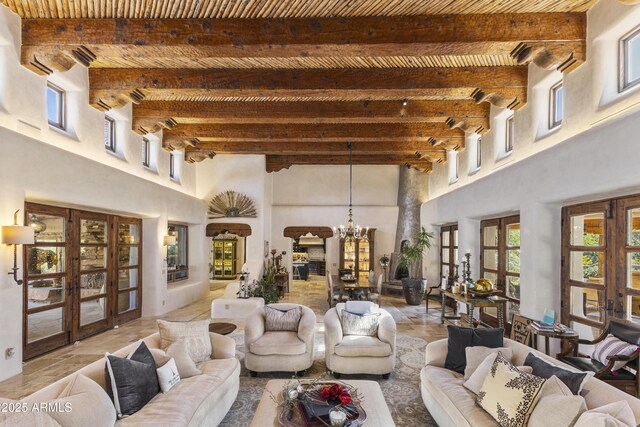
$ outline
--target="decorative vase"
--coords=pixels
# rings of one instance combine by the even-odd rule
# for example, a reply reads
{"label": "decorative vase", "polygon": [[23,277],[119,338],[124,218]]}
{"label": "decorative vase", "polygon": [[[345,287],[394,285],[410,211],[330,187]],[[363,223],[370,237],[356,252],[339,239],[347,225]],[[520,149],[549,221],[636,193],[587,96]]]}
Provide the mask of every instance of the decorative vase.
{"label": "decorative vase", "polygon": [[418,305],[422,304],[426,291],[427,281],[426,279],[418,279],[402,278],[403,291],[407,304],[412,305]]}

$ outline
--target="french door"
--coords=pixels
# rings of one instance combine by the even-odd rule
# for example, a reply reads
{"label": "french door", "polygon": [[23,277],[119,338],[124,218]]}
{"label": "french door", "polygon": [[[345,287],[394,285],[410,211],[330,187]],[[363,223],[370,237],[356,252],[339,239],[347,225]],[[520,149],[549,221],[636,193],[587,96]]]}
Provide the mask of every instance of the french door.
{"label": "french door", "polygon": [[563,208],[562,221],[562,322],[570,325],[587,338],[598,336],[610,318],[615,317],[640,322],[640,196],[627,197],[578,205]]}
{"label": "french door", "polygon": [[33,227],[35,232],[35,244],[24,246],[24,267],[25,275],[23,336],[24,358],[28,359],[107,329],[116,324],[140,317],[141,291],[141,220],[91,212],[25,203],[25,223]]}

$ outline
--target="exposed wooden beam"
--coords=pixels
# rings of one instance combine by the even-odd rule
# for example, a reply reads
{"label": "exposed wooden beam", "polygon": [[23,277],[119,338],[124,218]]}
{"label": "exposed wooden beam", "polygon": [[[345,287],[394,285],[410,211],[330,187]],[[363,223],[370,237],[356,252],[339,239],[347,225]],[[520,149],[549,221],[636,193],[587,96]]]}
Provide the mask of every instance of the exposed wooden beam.
{"label": "exposed wooden beam", "polygon": [[137,58],[156,58],[160,64],[163,59],[244,58],[432,56],[451,55],[507,55],[521,42],[546,43],[563,42],[567,47],[573,42],[585,41],[586,33],[586,13],[558,13],[520,14],[507,14],[351,17],[347,18],[223,19],[25,19],[22,26],[23,63],[38,72],[46,72],[44,68],[62,70],[68,69],[70,62],[58,54],[72,58],[86,65],[99,61],[105,64],[116,60],[121,63],[130,59],[133,67]]}
{"label": "exposed wooden beam", "polygon": [[90,68],[90,104],[103,109],[124,105],[130,101],[139,102],[150,96],[160,99],[211,96],[234,96],[257,97],[267,96],[283,98],[292,97],[321,96],[330,98],[353,97],[366,97],[370,99],[381,97],[400,99],[407,97],[427,97],[457,99],[467,99],[475,90],[495,94],[489,101],[501,107],[511,107],[521,105],[526,98],[528,69],[524,66],[499,67],[432,68],[420,69],[380,69],[374,70],[358,69],[302,70],[278,69],[262,70],[222,69],[106,69]]}
{"label": "exposed wooden beam", "polygon": [[[266,168],[267,172],[273,172],[288,168],[293,165],[348,165],[350,160],[349,155],[341,154],[329,155],[318,158],[307,156],[280,156],[266,155]],[[416,157],[401,155],[367,155],[369,156],[353,155],[353,165],[403,165],[416,168],[423,171],[430,171],[432,166],[431,162],[427,160],[423,160]]]}
{"label": "exposed wooden beam", "polygon": [[[213,152],[217,155],[222,154],[258,154],[289,155],[329,155],[344,152],[347,146],[345,142],[302,142],[293,140],[279,142],[267,141],[243,142],[234,141],[214,142],[201,142],[193,148],[202,151]],[[395,154],[414,155],[419,152],[422,156],[438,157],[446,154],[445,149],[427,142],[384,142],[372,140],[373,141],[353,142],[353,154],[383,154],[388,155]]]}
{"label": "exposed wooden beam", "polygon": [[195,145],[207,142],[219,142],[230,141],[251,143],[310,142],[316,143],[343,142],[366,142],[370,141],[385,142],[419,142],[435,144],[439,142],[463,146],[465,134],[461,129],[449,128],[440,123],[384,123],[362,124],[339,123],[329,124],[297,124],[196,124],[184,125],[163,131],[163,146],[170,146],[175,149],[190,145]]}
{"label": "exposed wooden beam", "polygon": [[403,101],[329,101],[307,102],[249,102],[145,101],[133,105],[133,129],[140,133],[155,132],[163,128],[171,128],[183,124],[249,124],[272,123],[432,123],[445,122],[452,127],[458,127],[465,131],[486,132],[489,128],[489,117],[490,105],[486,103],[477,104],[473,101],[455,100],[436,100],[430,101],[412,100],[403,105]]}

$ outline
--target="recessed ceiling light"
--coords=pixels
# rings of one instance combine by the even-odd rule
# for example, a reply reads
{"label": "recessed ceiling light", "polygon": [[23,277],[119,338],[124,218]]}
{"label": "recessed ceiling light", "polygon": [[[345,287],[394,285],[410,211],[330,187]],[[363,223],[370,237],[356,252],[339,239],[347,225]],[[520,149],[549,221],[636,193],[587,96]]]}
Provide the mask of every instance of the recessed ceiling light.
{"label": "recessed ceiling light", "polygon": [[402,101],[402,106],[407,106],[408,102],[409,101],[405,99],[405,100]]}

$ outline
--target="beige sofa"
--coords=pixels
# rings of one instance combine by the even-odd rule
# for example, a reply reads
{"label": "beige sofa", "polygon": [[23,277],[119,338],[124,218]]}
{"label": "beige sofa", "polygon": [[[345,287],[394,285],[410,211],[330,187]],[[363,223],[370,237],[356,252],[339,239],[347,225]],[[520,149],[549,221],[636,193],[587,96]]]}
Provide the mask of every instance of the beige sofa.
{"label": "beige sofa", "polygon": [[[478,427],[498,425],[491,416],[475,403],[476,395],[463,386],[464,380],[462,375],[444,368],[445,359],[447,354],[447,339],[442,339],[426,345],[426,365],[421,372],[421,393],[425,405],[434,419],[440,427],[459,426],[471,426]],[[636,418],[636,422],[640,424],[640,400],[609,385],[592,377],[584,386],[582,394],[589,410],[617,401],[626,400],[633,411]],[[504,346],[512,349],[513,353],[512,360],[515,365],[523,365],[528,352],[532,352],[537,356],[555,365],[571,371],[577,370],[555,359],[524,345],[505,338]]]}
{"label": "beige sofa", "polygon": [[396,325],[392,316],[385,309],[377,309],[381,313],[377,337],[361,336],[344,336],[341,321],[338,313],[345,308],[345,303],[340,303],[326,313],[324,317],[325,332],[324,334],[326,367],[338,377],[342,374],[377,374],[387,378],[394,369],[396,352]]}
{"label": "beige sofa", "polygon": [[312,366],[314,359],[316,315],[310,308],[299,304],[277,303],[268,306],[280,310],[289,310],[298,306],[302,307],[302,315],[300,319],[297,332],[275,331],[265,331],[265,307],[254,310],[246,319],[245,324],[245,365],[252,376],[256,376],[258,372],[303,372]]}
{"label": "beige sofa", "polygon": [[[147,425],[166,426],[217,426],[224,417],[237,397],[239,386],[240,364],[235,355],[235,340],[211,332],[210,336],[213,350],[212,360],[208,360],[199,365],[202,374],[182,380],[166,394],[160,393],[155,397],[137,413],[117,421],[116,427]],[[44,388],[23,399],[26,403],[45,402],[56,398],[77,372],[93,380],[105,389],[105,362],[103,358]],[[149,348],[160,348],[159,334],[157,333],[143,339]],[[136,347],[134,343],[111,354],[124,358]]]}

